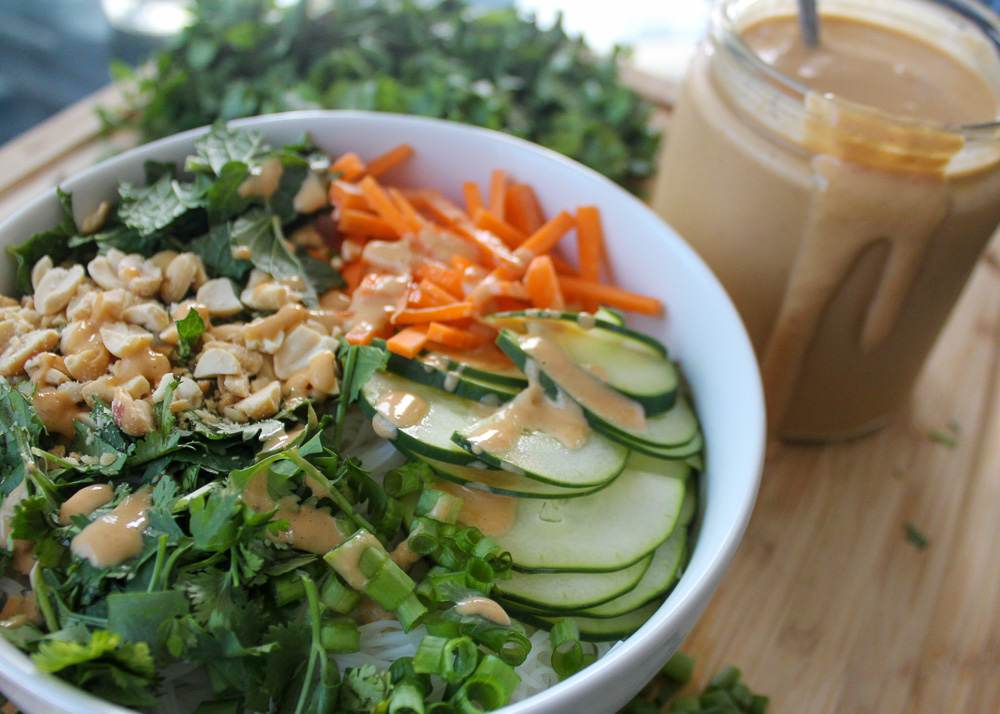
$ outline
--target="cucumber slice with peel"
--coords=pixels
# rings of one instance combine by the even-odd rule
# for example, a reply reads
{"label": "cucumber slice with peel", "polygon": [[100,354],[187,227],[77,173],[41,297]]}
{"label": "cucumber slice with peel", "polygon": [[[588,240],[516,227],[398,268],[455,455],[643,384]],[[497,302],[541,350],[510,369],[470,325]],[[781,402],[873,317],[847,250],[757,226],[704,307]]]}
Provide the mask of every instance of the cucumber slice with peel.
{"label": "cucumber slice with peel", "polygon": [[[467,464],[475,460],[474,456],[451,441],[451,435],[456,430],[477,422],[494,412],[494,408],[456,396],[445,391],[414,382],[403,377],[387,372],[376,372],[362,388],[359,402],[363,413],[378,427],[382,428],[382,435],[402,449],[415,454],[453,463]],[[427,414],[412,426],[395,426],[377,411],[381,402],[391,394],[403,392],[416,396],[427,404]]]}
{"label": "cucumber slice with peel", "polygon": [[686,544],[687,532],[685,528],[678,526],[670,537],[654,551],[651,563],[636,586],[614,599],[574,614],[591,618],[607,618],[620,616],[637,609],[668,592],[677,581],[679,571],[686,557],[687,551]]}
{"label": "cucumber slice with peel", "polygon": [[[663,601],[658,599],[628,613],[616,617],[606,618],[597,618],[578,616],[570,616],[576,623],[579,628],[581,640],[596,642],[616,641],[626,638],[640,628],[659,608]],[[548,630],[556,620],[561,618],[546,617],[524,610],[514,610],[510,613],[527,624]]]}
{"label": "cucumber slice with peel", "polygon": [[508,529],[493,536],[502,549],[510,552],[514,569],[531,572],[604,572],[620,570],[645,558],[671,535],[678,521],[685,492],[685,482],[690,470],[682,461],[653,461],[655,468],[629,465],[612,483],[597,492],[576,498],[564,499],[517,499],[512,524]]}
{"label": "cucumber slice with peel", "polygon": [[617,599],[636,587],[652,563],[654,556],[650,555],[634,564],[618,571],[602,573],[581,573],[567,572],[545,573],[529,573],[513,572],[511,578],[504,580],[496,580],[494,592],[503,603],[513,603],[549,613],[578,611]]}

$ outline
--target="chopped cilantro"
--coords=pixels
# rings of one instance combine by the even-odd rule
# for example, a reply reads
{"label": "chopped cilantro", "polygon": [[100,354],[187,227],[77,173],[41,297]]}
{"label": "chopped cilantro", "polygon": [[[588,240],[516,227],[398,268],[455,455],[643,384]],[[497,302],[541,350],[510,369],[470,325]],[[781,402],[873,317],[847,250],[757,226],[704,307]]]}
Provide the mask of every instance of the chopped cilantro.
{"label": "chopped cilantro", "polygon": [[911,522],[906,522],[904,525],[905,538],[919,550],[925,550],[929,544],[929,539]]}

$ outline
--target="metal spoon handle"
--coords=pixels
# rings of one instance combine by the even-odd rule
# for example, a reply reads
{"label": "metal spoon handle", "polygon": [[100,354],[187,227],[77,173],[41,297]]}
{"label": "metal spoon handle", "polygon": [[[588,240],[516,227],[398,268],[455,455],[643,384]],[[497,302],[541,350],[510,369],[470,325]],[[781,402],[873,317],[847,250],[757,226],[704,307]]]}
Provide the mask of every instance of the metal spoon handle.
{"label": "metal spoon handle", "polygon": [[804,44],[809,47],[816,47],[819,43],[819,23],[816,5],[817,0],[798,0],[799,10],[798,14],[801,33]]}

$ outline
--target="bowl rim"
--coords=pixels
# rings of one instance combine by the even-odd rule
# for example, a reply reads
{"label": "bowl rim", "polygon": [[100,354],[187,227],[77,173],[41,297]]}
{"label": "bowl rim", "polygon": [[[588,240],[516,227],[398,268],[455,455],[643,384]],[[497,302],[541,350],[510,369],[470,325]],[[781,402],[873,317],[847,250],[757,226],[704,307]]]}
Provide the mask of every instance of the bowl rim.
{"label": "bowl rim", "polygon": [[[720,294],[728,306],[730,323],[735,318],[734,350],[748,369],[748,432],[753,444],[739,482],[745,486],[735,516],[719,539],[721,544],[701,573],[685,572],[674,589],[685,586],[679,597],[669,598],[640,629],[583,670],[524,700],[495,710],[503,714],[545,714],[563,697],[563,693],[581,687],[586,681],[588,691],[615,686],[620,670],[657,655],[663,661],[681,642],[667,643],[671,628],[688,620],[692,625],[707,605],[737,549],[751,517],[762,476],[766,443],[764,399],[758,366],[746,330],[724,288],[693,248],[639,199],[599,173],[555,151],[502,132],[443,119],[379,112],[352,110],[300,110],[231,120],[228,127],[271,133],[284,124],[362,120],[389,126],[436,126],[441,130],[481,136],[483,140],[534,153],[586,176],[633,203],[631,210],[643,211],[654,217],[684,264],[681,269],[699,271],[698,279],[709,283],[708,289]],[[7,670],[2,677],[15,676],[46,704],[88,714],[129,714],[133,712],[75,687],[53,675],[41,672],[22,651],[0,636],[0,663],[17,671]],[[195,139],[210,130],[212,126],[202,126],[149,142],[120,153],[60,181],[0,223],[0,235],[50,202],[65,185],[69,191],[100,173],[113,172],[120,175],[122,167],[133,167],[172,150],[189,150]]]}

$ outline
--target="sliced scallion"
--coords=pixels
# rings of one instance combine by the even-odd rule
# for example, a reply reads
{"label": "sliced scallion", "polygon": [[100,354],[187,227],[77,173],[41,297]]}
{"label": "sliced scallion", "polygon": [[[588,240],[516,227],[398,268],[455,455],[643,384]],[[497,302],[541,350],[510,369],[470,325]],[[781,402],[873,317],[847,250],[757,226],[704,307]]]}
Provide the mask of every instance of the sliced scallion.
{"label": "sliced scallion", "polygon": [[423,638],[413,658],[413,669],[419,673],[436,674],[448,683],[454,684],[460,682],[471,674],[477,666],[478,651],[472,639],[464,636],[452,638],[447,638],[428,635]]}
{"label": "sliced scallion", "polygon": [[552,646],[551,664],[553,669],[562,680],[578,671],[584,666],[582,646],[579,639],[580,635],[579,628],[576,622],[570,618],[562,618],[553,623],[550,633],[550,639]]}

